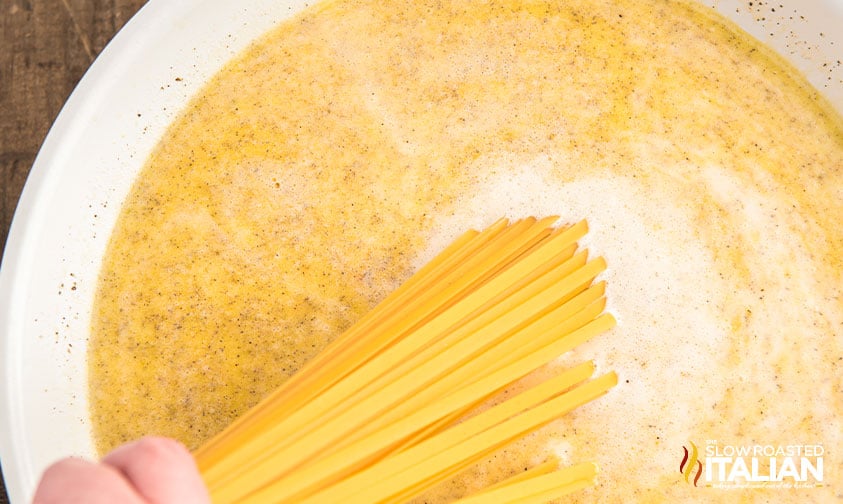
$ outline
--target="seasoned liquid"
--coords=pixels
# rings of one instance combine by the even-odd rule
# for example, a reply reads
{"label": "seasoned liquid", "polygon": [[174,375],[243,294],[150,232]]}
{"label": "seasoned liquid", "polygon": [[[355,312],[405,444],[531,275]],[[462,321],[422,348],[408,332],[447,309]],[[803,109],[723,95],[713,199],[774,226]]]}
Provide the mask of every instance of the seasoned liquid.
{"label": "seasoned liquid", "polygon": [[[469,470],[466,476],[432,491],[425,501],[442,502],[556,455],[566,464],[594,460],[602,467],[598,486],[575,496],[580,502],[710,502],[722,498],[752,502],[828,502],[843,491],[843,441],[835,420],[843,413],[840,361],[843,356],[843,228],[843,131],[840,118],[778,57],[706,9],[680,2],[586,0],[563,2],[379,2],[362,0],[322,2],[263,37],[212,79],[170,128],[139,177],[123,209],[102,268],[89,350],[91,415],[99,451],[147,433],[175,436],[194,448],[220,430],[287,377],[467,227],[484,227],[501,216],[560,215],[565,223],[587,218],[591,226],[587,247],[606,257],[609,306],[620,326],[560,360],[563,366],[594,358],[599,370],[617,369],[621,383],[608,394]],[[678,472],[683,446],[710,439],[737,444],[824,444],[826,487],[805,490],[725,490],[694,488]]]}

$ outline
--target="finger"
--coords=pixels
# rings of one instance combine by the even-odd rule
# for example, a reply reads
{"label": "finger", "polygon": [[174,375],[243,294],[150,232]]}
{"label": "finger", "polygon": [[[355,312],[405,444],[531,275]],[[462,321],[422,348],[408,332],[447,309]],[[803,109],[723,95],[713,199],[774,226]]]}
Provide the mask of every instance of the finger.
{"label": "finger", "polygon": [[118,448],[103,458],[103,463],[118,469],[134,487],[138,493],[151,503],[156,504],[182,503],[187,504],[206,504],[210,503],[207,491],[191,454],[182,444],[169,438],[153,437],[146,437],[135,442]]}
{"label": "finger", "polygon": [[32,504],[110,504],[118,502],[128,504],[145,504],[143,499],[137,494],[122,474],[113,467],[102,465],[76,458],[68,458],[55,463],[45,470],[35,494]]}

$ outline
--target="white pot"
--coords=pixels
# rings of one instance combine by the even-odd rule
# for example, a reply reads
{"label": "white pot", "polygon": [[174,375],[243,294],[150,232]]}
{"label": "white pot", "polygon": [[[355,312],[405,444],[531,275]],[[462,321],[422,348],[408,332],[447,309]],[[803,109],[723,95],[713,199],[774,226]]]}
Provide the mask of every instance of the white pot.
{"label": "white pot", "polygon": [[[29,502],[41,471],[53,460],[71,454],[90,456],[95,453],[89,432],[86,375],[86,339],[99,265],[121,204],[143,163],[171,120],[203,83],[251,40],[304,7],[304,2],[289,0],[252,0],[243,3],[224,0],[152,0],[122,29],[91,67],[63,108],[36,159],[19,204],[10,233],[0,273],[0,455],[5,481],[12,502]],[[764,6],[764,21],[746,1],[714,0],[705,2],[784,55],[843,113],[843,68],[830,69],[822,64],[837,61],[843,50],[843,0],[776,0],[783,6],[777,15]],[[795,9],[804,19],[789,20]]]}

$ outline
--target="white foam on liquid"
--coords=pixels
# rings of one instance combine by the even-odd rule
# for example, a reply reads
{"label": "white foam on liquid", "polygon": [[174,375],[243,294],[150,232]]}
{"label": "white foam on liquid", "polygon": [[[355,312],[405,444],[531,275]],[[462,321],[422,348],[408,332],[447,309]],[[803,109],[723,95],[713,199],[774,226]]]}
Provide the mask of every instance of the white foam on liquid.
{"label": "white foam on liquid", "polygon": [[[471,173],[487,173],[454,207],[454,214],[433,225],[439,233],[429,239],[429,249],[418,258],[420,266],[467,228],[482,229],[504,215],[512,219],[521,217],[559,215],[561,224],[587,219],[591,231],[579,244],[590,249],[590,257],[605,256],[609,268],[599,277],[607,281],[608,310],[619,320],[616,328],[562,357],[571,364],[593,359],[597,367],[596,375],[615,369],[620,382],[603,401],[599,399],[576,410],[582,427],[599,425],[601,452],[615,454],[601,461],[601,470],[609,477],[622,471],[644,484],[665,473],[663,468],[674,465],[675,452],[655,451],[646,460],[629,453],[629,446],[649,446],[656,435],[679,447],[687,439],[688,417],[703,405],[698,388],[683,386],[683,376],[706,376],[706,386],[713,398],[722,394],[727,380],[711,366],[723,360],[728,328],[718,315],[718,301],[727,287],[716,271],[711,253],[692,233],[692,218],[679,202],[679,191],[672,193],[669,180],[660,194],[648,194],[634,178],[615,175],[611,177],[585,177],[563,183],[547,176],[561,160],[546,155],[523,161],[505,153],[496,159],[484,158],[476,161],[484,166]],[[562,460],[578,458],[564,440],[558,446]]]}

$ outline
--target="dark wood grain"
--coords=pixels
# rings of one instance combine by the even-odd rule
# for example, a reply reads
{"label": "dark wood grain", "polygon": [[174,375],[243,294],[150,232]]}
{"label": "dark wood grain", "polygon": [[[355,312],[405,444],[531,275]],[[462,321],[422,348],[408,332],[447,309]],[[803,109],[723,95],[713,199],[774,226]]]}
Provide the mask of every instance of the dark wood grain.
{"label": "dark wood grain", "polygon": [[[12,217],[29,170],[46,133],[72,90],[97,55],[114,35],[147,0],[0,0],[0,133],[0,250],[5,246]],[[0,479],[0,504],[9,504],[4,485]]]}

